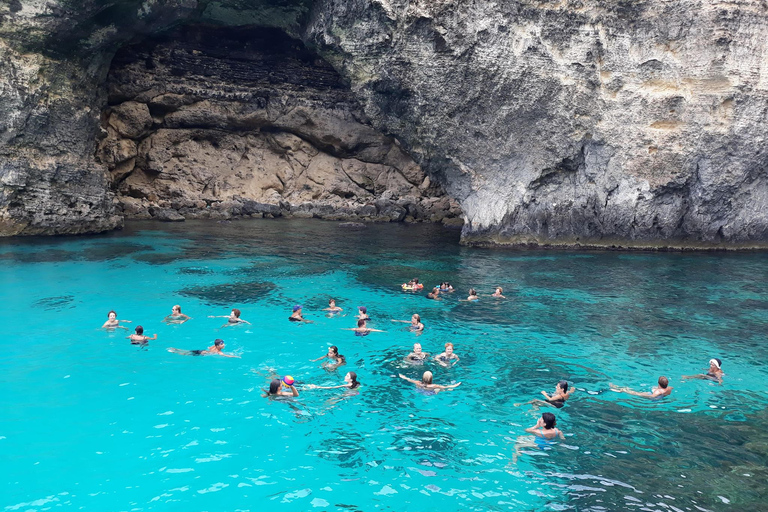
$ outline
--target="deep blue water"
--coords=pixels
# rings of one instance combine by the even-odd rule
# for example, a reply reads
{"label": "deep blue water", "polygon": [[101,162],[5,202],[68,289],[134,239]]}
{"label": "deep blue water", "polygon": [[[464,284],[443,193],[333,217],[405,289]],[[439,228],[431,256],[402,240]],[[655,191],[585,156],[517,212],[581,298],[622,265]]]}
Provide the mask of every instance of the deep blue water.
{"label": "deep blue water", "polygon": [[[90,237],[0,240],[0,319],[7,343],[0,364],[0,508],[7,510],[238,510],[479,510],[765,510],[768,499],[768,437],[765,433],[768,311],[768,256],[764,253],[644,253],[487,250],[459,247],[457,232],[433,226],[371,225],[364,231],[345,231],[332,221],[264,220],[226,223],[132,223],[122,232]],[[544,410],[513,406],[551,391],[561,378],[577,389],[564,408],[554,411],[567,439],[545,450],[528,447],[525,431]],[[403,361],[416,340],[433,355],[449,340],[462,360],[453,368],[411,366]],[[159,338],[144,347],[130,346],[125,333],[100,330],[110,309]],[[449,279],[458,291],[440,302],[400,290],[399,284],[415,276],[430,286]],[[609,391],[609,382],[648,391],[660,374],[670,377],[672,397],[656,402]],[[273,373],[296,377],[301,396],[292,400],[268,400],[260,395]],[[434,371],[437,383],[463,382],[456,390],[431,396],[395,376],[400,372],[416,379],[426,368]],[[203,349],[220,337],[240,359],[180,356],[166,348]],[[681,381],[680,376],[702,372],[711,357],[722,358],[725,382]],[[349,331],[358,305],[367,305],[374,328],[388,331],[357,338]],[[348,370],[356,371],[363,385],[358,392],[302,389],[303,384],[339,384]],[[333,343],[348,360],[347,366],[329,372],[316,361]],[[427,329],[419,337],[390,320],[407,318],[418,312]],[[194,319],[180,326],[161,323],[175,303]],[[222,328],[221,318],[236,306],[251,326]],[[291,306],[299,302],[313,325],[288,323]],[[321,311],[334,296],[347,315],[328,318]],[[471,286],[482,295],[478,303],[459,302]],[[489,297],[495,285],[504,286],[506,301]]]}

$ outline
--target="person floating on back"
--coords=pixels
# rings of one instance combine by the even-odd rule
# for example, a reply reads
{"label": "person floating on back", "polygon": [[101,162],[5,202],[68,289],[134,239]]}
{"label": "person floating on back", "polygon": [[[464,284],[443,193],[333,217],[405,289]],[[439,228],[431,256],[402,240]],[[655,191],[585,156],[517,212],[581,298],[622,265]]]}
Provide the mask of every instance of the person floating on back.
{"label": "person floating on back", "polygon": [[429,371],[425,371],[420,381],[409,378],[402,374],[399,374],[399,377],[414,384],[419,388],[436,393],[456,388],[462,383],[460,382],[449,385],[439,385],[433,383],[433,374]]}
{"label": "person floating on back", "polygon": [[725,375],[721,368],[722,364],[721,360],[717,358],[714,358],[709,361],[709,369],[706,374],[700,374],[685,376],[682,377],[683,380],[696,379],[711,380],[719,383],[723,383],[723,376]]}
{"label": "person floating on back", "polygon": [[221,327],[225,327],[237,325],[245,323],[246,324],[251,325],[249,322],[240,318],[241,312],[239,309],[234,308],[228,316],[209,316],[209,318],[227,318],[229,322]]}
{"label": "person floating on back", "polygon": [[568,382],[565,380],[560,380],[556,386],[555,392],[551,396],[545,391],[541,391],[541,393],[545,398],[545,400],[535,399],[522,404],[520,403],[513,404],[516,406],[531,404],[536,408],[542,405],[553,406],[557,408],[562,408],[567,400],[573,392],[573,390],[568,391]]}
{"label": "person floating on back", "polygon": [[187,350],[177,349],[172,347],[167,349],[169,352],[183,355],[197,356],[216,355],[232,358],[239,358],[240,356],[229,354],[225,354],[222,350],[224,349],[225,345],[224,341],[220,339],[216,339],[213,345],[204,350]]}
{"label": "person floating on back", "polygon": [[167,324],[182,324],[192,318],[182,313],[180,305],[175,305],[172,307],[172,311],[171,315],[166,316],[164,320]]}
{"label": "person floating on back", "polygon": [[143,334],[144,330],[142,326],[138,325],[135,329],[135,334],[131,334],[126,338],[130,339],[132,344],[146,344],[148,341],[157,339],[157,334],[155,334],[151,337],[146,336]]}
{"label": "person floating on back", "polygon": [[344,388],[355,389],[360,386],[360,382],[358,382],[357,378],[357,374],[354,372],[348,372],[345,376],[343,384],[335,386],[321,386],[310,384],[303,387],[310,389],[333,389]]}
{"label": "person floating on back", "polygon": [[670,395],[673,389],[669,384],[667,377],[661,376],[658,380],[658,387],[652,388],[652,392],[638,392],[626,387],[620,387],[610,384],[611,391],[621,392],[636,396],[644,397],[653,399],[657,399],[668,396]]}
{"label": "person floating on back", "polygon": [[122,328],[128,330],[128,328],[124,326],[120,325],[120,323],[133,323],[129,320],[118,320],[116,312],[112,310],[108,312],[108,319],[102,326],[102,328],[109,329]]}

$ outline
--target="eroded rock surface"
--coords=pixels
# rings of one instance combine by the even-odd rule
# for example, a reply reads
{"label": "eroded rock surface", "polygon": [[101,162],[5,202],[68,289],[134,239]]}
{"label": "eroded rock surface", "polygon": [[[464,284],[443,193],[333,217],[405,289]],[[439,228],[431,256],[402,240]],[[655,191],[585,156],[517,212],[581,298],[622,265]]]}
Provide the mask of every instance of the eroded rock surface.
{"label": "eroded rock surface", "polygon": [[[149,207],[193,215],[203,203],[188,203],[196,189],[207,210],[262,212],[268,204],[274,214],[324,207],[379,215],[383,198],[395,218],[402,214],[398,200],[430,196],[402,165],[355,145],[343,129],[357,123],[400,143],[396,150],[414,160],[431,188],[441,186],[459,202],[466,220],[462,238],[468,243],[670,247],[755,247],[768,245],[768,37],[768,5],[762,1],[640,0],[626,3],[606,0],[518,1],[399,0],[61,1],[20,0],[0,6],[1,111],[0,230],[4,233],[96,231],[119,223],[120,211],[112,202],[111,183],[132,215],[153,215]],[[140,87],[107,99],[104,83],[114,51],[130,42],[190,22],[277,28],[297,39],[326,60],[349,86],[337,107],[286,76],[277,78],[291,85],[282,95],[268,91],[274,84],[237,82],[238,73],[212,75],[219,97],[207,91],[147,90],[152,78],[138,80]],[[145,76],[165,72],[163,83],[176,85],[206,73],[148,59]],[[246,161],[266,169],[272,160],[282,169],[256,179],[243,170]],[[177,54],[187,65],[207,59],[190,48]],[[373,175],[386,177],[382,193],[365,181]],[[223,172],[206,191],[205,168]],[[317,80],[324,94],[342,94],[330,84]],[[106,119],[98,118],[105,104],[113,108]],[[106,128],[106,141],[98,141],[100,123]],[[351,97],[362,109],[349,107]]]}
{"label": "eroded rock surface", "polygon": [[347,85],[329,64],[280,31],[269,29],[226,29],[198,26],[178,29],[158,39],[125,48],[114,58],[108,80],[110,106],[104,113],[102,125],[109,135],[99,145],[98,160],[109,167],[114,188],[128,218],[167,217],[170,209],[180,218],[227,218],[231,216],[289,215],[338,219],[359,218],[380,221],[430,221],[461,225],[460,209],[392,139],[374,130],[365,119]]}

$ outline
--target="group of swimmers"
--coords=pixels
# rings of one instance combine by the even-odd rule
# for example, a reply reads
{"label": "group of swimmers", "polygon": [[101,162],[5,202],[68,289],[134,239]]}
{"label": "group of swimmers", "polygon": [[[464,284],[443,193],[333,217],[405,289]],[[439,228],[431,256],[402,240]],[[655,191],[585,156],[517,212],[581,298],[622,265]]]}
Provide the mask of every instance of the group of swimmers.
{"label": "group of swimmers", "polygon": [[[534,399],[524,403],[516,403],[515,406],[531,405],[536,409],[542,406],[563,407],[573,392],[566,380],[560,380],[551,394],[541,390],[544,400]],[[558,437],[563,438],[563,433],[556,426],[557,422],[554,413],[544,412],[535,425],[524,430],[539,439],[550,441]],[[263,397],[299,397],[299,392],[292,377],[288,376],[280,377],[274,376],[264,393]],[[658,387],[652,388],[650,392],[642,392],[610,384],[610,390],[651,399],[658,399],[669,396],[673,390],[666,376],[659,376]],[[461,382],[444,385],[434,383],[432,371],[424,371],[420,380],[412,379],[402,374],[398,376],[424,390],[433,393],[455,389]],[[184,350],[171,347],[167,350],[175,354],[197,356],[216,355],[238,359],[237,355],[224,353],[225,344],[222,339],[216,339],[213,345],[201,350]],[[714,358],[709,361],[709,369],[707,373],[683,376],[682,380],[701,379],[722,383],[724,374],[721,359]],[[346,358],[339,353],[338,346],[329,346],[327,354],[311,361],[327,360],[323,364],[328,370],[334,370],[346,364]],[[367,322],[371,319],[365,306],[358,306],[357,327],[344,329],[354,331],[356,336],[366,336],[372,332],[387,332],[367,327]],[[443,367],[448,368],[459,362],[460,358],[454,351],[453,343],[447,342],[442,353],[435,355],[433,360]],[[346,372],[343,384],[332,386],[303,385],[303,389],[328,389],[345,388],[353,390],[361,386],[355,371]],[[412,352],[405,357],[405,361],[414,364],[422,364],[429,360],[429,353],[423,351],[420,343],[415,343]],[[229,315],[217,316],[212,315],[208,318],[226,318],[227,322],[221,327],[227,327],[251,323],[241,318],[241,310],[233,308]],[[135,332],[127,337],[132,344],[145,345],[150,341],[157,339],[157,333],[151,337],[144,335],[144,328],[140,325],[135,328]],[[168,324],[183,324],[192,318],[182,313],[180,305],[174,305],[171,314],[163,319]],[[413,314],[410,320],[392,320],[392,322],[407,323],[410,331],[421,334],[425,328],[419,314]],[[128,330],[123,324],[131,320],[118,320],[116,312],[112,310],[108,314],[108,320],[101,326],[106,329],[122,328]],[[442,282],[439,287],[434,287],[427,297],[438,300],[441,293],[453,293],[454,289],[449,282]],[[303,317],[303,306],[296,304],[287,320],[293,322],[314,323]],[[424,288],[419,279],[415,278],[401,286],[404,291],[416,291]],[[343,312],[343,308],[336,306],[335,299],[330,299],[327,308],[323,309],[329,317]],[[478,301],[479,297],[475,289],[471,287],[466,301]],[[497,286],[491,297],[505,298],[502,287]]]}

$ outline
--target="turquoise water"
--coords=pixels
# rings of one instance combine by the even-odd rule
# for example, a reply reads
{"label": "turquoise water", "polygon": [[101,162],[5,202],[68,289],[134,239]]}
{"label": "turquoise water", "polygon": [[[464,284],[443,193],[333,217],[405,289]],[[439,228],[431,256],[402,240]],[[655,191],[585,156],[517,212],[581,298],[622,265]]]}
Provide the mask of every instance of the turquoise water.
{"label": "turquoise water", "polygon": [[[122,232],[92,237],[0,241],[0,319],[7,340],[0,364],[0,510],[50,510],[68,506],[85,510],[334,510],[590,510],[766,510],[768,471],[766,332],[768,328],[768,262],[765,254],[689,254],[526,252],[469,249],[458,246],[458,233],[431,226],[374,225],[363,231],[344,231],[331,221],[267,220],[230,223],[132,224]],[[515,461],[515,449],[542,411],[512,405],[535,398],[565,377],[577,390],[564,409],[554,410],[567,439],[545,450],[524,447]],[[449,340],[462,360],[451,370],[428,364],[438,383],[463,382],[455,391],[428,396],[395,375],[400,372],[416,379],[424,369],[403,363],[415,340],[434,354]],[[125,331],[110,333],[99,329],[110,309],[159,338],[143,348],[128,344]],[[460,292],[438,302],[399,289],[399,284],[416,275],[429,285],[449,279]],[[669,400],[653,402],[609,391],[609,382],[647,391],[663,373],[675,389]],[[273,371],[295,377],[302,395],[295,400],[269,400],[260,396]],[[240,359],[180,356],[166,348],[203,349],[220,337]],[[702,372],[711,356],[722,358],[726,382],[681,381],[679,376]],[[358,338],[349,331],[357,305],[366,305],[380,333]],[[339,385],[347,371],[356,370],[363,385],[358,392],[301,389],[301,384]],[[349,365],[333,372],[312,361],[337,344]],[[419,312],[427,330],[418,337],[390,319],[406,319]],[[221,328],[221,318],[236,306],[251,326]],[[194,319],[180,326],[161,323],[175,303]],[[332,295],[349,315],[329,319],[320,312]],[[289,324],[290,307],[298,302],[313,324]],[[471,285],[482,295],[479,303],[458,302]],[[504,286],[506,301],[488,298],[495,285]]]}

